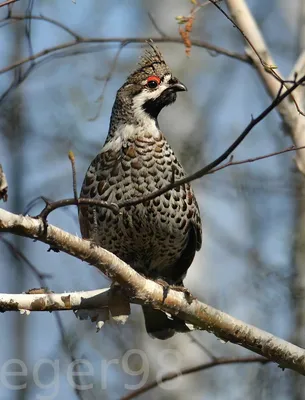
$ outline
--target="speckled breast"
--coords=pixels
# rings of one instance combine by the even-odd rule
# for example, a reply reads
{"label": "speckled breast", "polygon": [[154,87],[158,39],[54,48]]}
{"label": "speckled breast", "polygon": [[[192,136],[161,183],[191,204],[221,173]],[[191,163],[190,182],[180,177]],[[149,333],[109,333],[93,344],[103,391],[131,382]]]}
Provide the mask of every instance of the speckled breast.
{"label": "speckled breast", "polygon": [[[145,275],[153,278],[165,276],[169,273],[170,268],[180,256],[186,244],[189,221],[193,219],[200,219],[196,201],[189,184],[176,188],[150,201],[134,206],[122,208],[120,214],[116,215],[110,210],[99,207],[94,211],[93,207],[82,206],[80,210],[80,220],[83,237],[90,238],[128,263],[134,268]],[[121,148],[110,147],[108,142],[107,151],[103,151],[97,156],[88,169],[81,192],[81,197],[93,198],[115,203],[147,195],[184,176],[183,169],[163,135],[159,133],[157,137],[147,134],[123,142]]]}

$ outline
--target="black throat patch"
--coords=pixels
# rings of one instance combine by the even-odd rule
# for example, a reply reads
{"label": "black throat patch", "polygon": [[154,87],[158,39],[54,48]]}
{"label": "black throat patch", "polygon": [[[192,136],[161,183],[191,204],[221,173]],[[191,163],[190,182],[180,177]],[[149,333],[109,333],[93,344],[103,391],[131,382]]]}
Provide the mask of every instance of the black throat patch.
{"label": "black throat patch", "polygon": [[160,112],[164,107],[169,105],[175,102],[177,95],[175,91],[171,88],[164,90],[156,99],[152,99],[148,100],[144,103],[142,107],[145,112],[149,114],[152,118],[157,119],[158,116]]}

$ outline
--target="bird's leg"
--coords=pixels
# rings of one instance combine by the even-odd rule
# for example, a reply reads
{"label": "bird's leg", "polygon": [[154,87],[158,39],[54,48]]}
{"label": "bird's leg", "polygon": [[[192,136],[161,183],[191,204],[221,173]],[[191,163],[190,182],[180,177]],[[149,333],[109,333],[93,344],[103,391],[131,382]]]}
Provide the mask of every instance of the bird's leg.
{"label": "bird's leg", "polygon": [[155,280],[155,282],[161,285],[163,289],[163,298],[162,302],[164,303],[165,300],[168,294],[170,287],[170,285],[164,280],[160,278],[159,278]]}

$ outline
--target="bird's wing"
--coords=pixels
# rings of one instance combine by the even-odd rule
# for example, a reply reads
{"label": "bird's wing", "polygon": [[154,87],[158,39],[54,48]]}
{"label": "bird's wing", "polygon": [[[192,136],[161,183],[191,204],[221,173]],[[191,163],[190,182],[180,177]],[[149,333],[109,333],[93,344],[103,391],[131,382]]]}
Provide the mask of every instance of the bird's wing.
{"label": "bird's wing", "polygon": [[[109,191],[106,190],[109,188],[109,178],[114,175],[120,159],[120,150],[106,150],[108,151],[103,151],[97,155],[90,165],[85,176],[81,190],[80,198],[98,199],[104,201],[108,201]],[[90,238],[89,230],[94,224],[94,217],[93,213],[94,207],[85,205],[81,205],[79,208],[79,218],[81,231],[83,238]]]}
{"label": "bird's wing", "polygon": [[200,250],[202,243],[202,231],[200,214],[199,209],[197,202],[190,185],[189,184],[185,184],[184,188],[187,194],[187,198],[191,200],[189,205],[192,216],[188,224],[189,227],[188,232],[188,236],[187,240],[186,245],[180,257],[176,262],[172,269],[173,273],[173,280],[177,285],[181,284],[184,277],[194,258],[196,251]]}

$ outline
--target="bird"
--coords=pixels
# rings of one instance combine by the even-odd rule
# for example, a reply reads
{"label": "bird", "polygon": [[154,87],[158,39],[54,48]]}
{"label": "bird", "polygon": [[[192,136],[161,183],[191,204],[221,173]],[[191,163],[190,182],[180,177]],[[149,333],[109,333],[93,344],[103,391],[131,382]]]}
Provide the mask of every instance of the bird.
{"label": "bird", "polygon": [[[79,198],[102,200],[111,203],[121,203],[133,199],[142,198],[187,175],[159,126],[158,117],[162,109],[176,101],[177,93],[186,91],[187,87],[174,76],[159,50],[153,43],[149,42],[135,71],[129,75],[125,82],[117,92],[112,110],[108,134],[104,146],[90,164],[85,176]],[[183,287],[183,280],[196,252],[201,248],[202,240],[201,218],[198,205],[190,183],[186,183],[170,190],[159,196],[136,205],[122,207],[119,214],[107,208],[83,204],[79,206],[79,218],[82,237],[90,240],[111,252],[127,263],[135,270],[147,278],[164,283],[170,287]],[[143,307],[146,330],[151,337],[163,340],[170,338],[177,332],[186,332],[190,330],[188,325],[181,319],[167,314],[148,305]]]}

